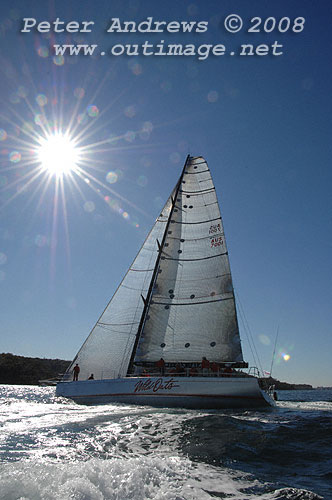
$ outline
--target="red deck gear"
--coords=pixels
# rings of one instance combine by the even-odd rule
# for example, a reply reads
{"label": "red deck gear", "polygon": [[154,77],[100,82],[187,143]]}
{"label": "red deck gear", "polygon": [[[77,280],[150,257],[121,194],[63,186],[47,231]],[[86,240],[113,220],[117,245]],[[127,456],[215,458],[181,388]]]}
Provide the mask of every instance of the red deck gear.
{"label": "red deck gear", "polygon": [[210,362],[205,358],[203,358],[201,364],[202,369],[207,368],[211,367],[210,366]]}

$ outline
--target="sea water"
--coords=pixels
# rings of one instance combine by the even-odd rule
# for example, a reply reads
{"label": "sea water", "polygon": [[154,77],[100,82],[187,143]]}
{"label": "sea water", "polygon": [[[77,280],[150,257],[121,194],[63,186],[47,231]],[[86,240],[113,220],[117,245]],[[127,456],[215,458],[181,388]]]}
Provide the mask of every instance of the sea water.
{"label": "sea water", "polygon": [[262,410],[216,410],[156,409],[149,407],[124,405],[80,406],[56,396],[54,388],[27,386],[0,386],[1,405],[0,410],[0,498],[6,500],[21,499],[74,500],[133,499],[202,500],[220,498],[234,500],[303,500],[332,499],[332,390],[292,391],[280,391],[277,408]]}

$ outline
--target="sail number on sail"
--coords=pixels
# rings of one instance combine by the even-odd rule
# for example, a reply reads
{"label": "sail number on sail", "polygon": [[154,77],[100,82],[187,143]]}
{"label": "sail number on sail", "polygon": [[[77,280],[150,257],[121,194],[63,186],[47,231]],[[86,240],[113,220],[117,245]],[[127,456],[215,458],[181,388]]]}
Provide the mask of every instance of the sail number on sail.
{"label": "sail number on sail", "polygon": [[[217,236],[212,238],[211,239],[211,248],[216,247],[223,245],[223,240],[222,236]],[[220,233],[221,231],[221,225],[219,222],[218,224],[214,224],[210,226],[209,231],[209,235],[216,233]]]}
{"label": "sail number on sail", "polygon": [[211,248],[213,247],[217,247],[222,245],[223,244],[223,240],[221,236],[217,237],[211,238]]}
{"label": "sail number on sail", "polygon": [[221,231],[221,225],[219,222],[218,224],[214,224],[210,226],[209,233],[210,234],[216,233]]}

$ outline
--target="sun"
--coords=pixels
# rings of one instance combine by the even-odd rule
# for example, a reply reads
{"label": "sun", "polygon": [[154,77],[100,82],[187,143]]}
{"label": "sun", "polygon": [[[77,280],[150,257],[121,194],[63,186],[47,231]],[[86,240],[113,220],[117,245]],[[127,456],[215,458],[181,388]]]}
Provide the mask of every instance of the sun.
{"label": "sun", "polygon": [[79,160],[79,150],[76,146],[75,142],[66,134],[60,133],[56,133],[39,139],[39,145],[36,150],[38,161],[41,164],[42,168],[52,175],[60,177],[73,171],[77,168]]}

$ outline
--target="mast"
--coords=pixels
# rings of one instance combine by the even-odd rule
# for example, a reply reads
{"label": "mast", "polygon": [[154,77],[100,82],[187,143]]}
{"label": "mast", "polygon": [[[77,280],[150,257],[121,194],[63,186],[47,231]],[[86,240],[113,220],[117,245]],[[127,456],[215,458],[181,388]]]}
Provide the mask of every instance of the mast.
{"label": "mast", "polygon": [[134,361],[140,337],[144,327],[152,296],[154,286],[158,273],[159,266],[160,264],[160,260],[165,241],[175,205],[178,194],[186,168],[190,158],[190,155],[188,154],[181,174],[178,181],[176,186],[174,195],[174,199],[172,199],[172,205],[163,236],[161,243],[159,243],[157,239],[158,250],[158,254],[154,268],[148,291],[146,298],[142,297],[144,302],[144,306],[137,332],[131,356],[128,367],[127,374],[129,374],[133,372]]}

